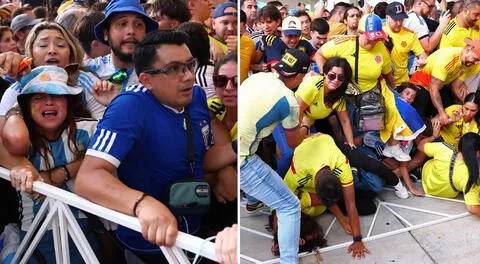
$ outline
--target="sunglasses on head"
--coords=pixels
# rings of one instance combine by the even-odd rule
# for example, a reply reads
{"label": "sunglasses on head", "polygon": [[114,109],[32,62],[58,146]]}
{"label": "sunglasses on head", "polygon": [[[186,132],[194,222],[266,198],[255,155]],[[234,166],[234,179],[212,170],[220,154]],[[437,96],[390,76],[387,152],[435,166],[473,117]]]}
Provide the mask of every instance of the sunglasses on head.
{"label": "sunglasses on head", "polygon": [[213,77],[213,81],[214,85],[216,88],[225,89],[229,81],[231,81],[234,87],[238,88],[238,76],[228,77],[224,75],[215,75],[211,77]]}
{"label": "sunglasses on head", "polygon": [[345,79],[344,75],[341,74],[329,73],[328,72],[327,76],[330,81],[332,81],[336,79],[341,82],[344,82],[345,80]]}

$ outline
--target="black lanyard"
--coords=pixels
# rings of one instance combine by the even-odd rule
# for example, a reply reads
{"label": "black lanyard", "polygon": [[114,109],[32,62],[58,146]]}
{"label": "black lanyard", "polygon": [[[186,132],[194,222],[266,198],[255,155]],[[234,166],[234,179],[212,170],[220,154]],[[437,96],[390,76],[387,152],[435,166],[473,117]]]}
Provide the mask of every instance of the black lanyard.
{"label": "black lanyard", "polygon": [[194,149],[193,134],[192,123],[187,107],[185,107],[184,112],[185,121],[186,125],[187,139],[187,162],[189,166],[190,170],[191,177],[194,178],[194,172],[195,156]]}

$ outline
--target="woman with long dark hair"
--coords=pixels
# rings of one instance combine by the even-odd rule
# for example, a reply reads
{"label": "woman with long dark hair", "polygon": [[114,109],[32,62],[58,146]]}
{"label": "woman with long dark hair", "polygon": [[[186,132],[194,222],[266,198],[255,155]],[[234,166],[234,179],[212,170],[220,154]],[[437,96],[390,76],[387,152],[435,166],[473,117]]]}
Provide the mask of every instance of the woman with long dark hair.
{"label": "woman with long dark hair", "polygon": [[420,142],[418,148],[428,156],[433,158],[425,163],[422,170],[422,183],[424,191],[430,195],[448,198],[455,198],[460,192],[463,193],[467,211],[475,215],[480,216],[480,199],[479,201],[480,187],[478,184],[479,168],[477,157],[477,153],[480,148],[480,135],[470,132],[463,135],[459,141],[458,152],[450,144],[443,142],[432,142],[440,135],[440,122],[435,122],[433,126],[434,132],[432,136],[424,139]]}
{"label": "woman with long dark hair", "polygon": [[[31,187],[33,181],[38,180],[73,192],[74,181],[87,147],[96,127],[97,121],[93,119],[79,119],[75,118],[76,99],[83,90],[79,87],[72,87],[67,85],[68,75],[64,69],[54,66],[41,66],[36,68],[28,75],[22,78],[21,84],[23,88],[21,93],[18,97],[18,102],[28,129],[30,149],[22,155],[28,158],[32,165],[12,167],[11,176],[12,186],[21,192],[21,236],[23,237],[30,228],[39,209],[43,203],[43,198],[39,195],[29,195],[24,191],[29,191],[27,185]],[[48,231],[39,244],[38,249],[48,264],[55,261],[55,253],[52,241],[52,231]],[[79,211],[75,209],[74,214],[92,246],[97,245],[85,215]],[[81,263],[81,257],[78,251],[71,246],[70,250],[72,263]]]}

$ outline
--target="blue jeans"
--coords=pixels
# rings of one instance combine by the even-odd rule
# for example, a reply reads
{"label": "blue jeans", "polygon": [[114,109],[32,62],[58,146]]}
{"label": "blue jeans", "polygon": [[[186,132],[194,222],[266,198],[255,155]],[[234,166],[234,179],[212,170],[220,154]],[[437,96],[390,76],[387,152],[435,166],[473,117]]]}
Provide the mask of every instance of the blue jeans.
{"label": "blue jeans", "polygon": [[300,231],[300,204],[298,199],[274,170],[261,160],[256,154],[244,160],[240,168],[240,185],[242,190],[246,193],[265,203],[266,205],[275,210],[278,217],[278,237],[280,253],[280,263],[298,263],[298,255]]}

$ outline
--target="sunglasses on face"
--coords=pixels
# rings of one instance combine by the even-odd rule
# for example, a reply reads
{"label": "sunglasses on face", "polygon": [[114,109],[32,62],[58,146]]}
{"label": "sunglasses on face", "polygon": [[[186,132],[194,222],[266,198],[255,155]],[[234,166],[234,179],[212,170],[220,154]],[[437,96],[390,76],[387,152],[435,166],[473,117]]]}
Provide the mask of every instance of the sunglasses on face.
{"label": "sunglasses on face", "polygon": [[228,77],[224,75],[215,75],[211,77],[213,77],[213,81],[214,85],[216,88],[225,89],[228,84],[229,81],[231,81],[234,87],[237,88],[238,86],[238,76]]}
{"label": "sunglasses on face", "polygon": [[332,81],[336,79],[341,82],[344,82],[345,80],[345,79],[344,75],[341,74],[329,73],[328,72],[327,76],[330,81]]}
{"label": "sunglasses on face", "polygon": [[435,5],[431,5],[426,2],[427,1],[421,1],[426,5],[427,5],[429,9],[432,9],[436,7]]}
{"label": "sunglasses on face", "polygon": [[191,59],[185,63],[177,62],[173,62],[160,69],[156,69],[148,70],[144,71],[144,73],[151,74],[165,74],[171,76],[177,76],[181,74],[185,74],[188,71],[195,75],[198,65],[198,60],[195,58]]}

